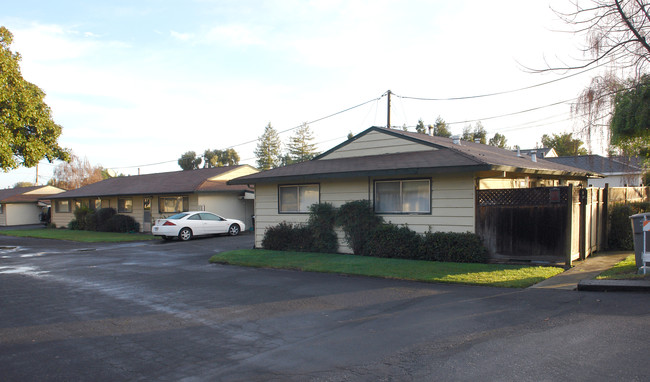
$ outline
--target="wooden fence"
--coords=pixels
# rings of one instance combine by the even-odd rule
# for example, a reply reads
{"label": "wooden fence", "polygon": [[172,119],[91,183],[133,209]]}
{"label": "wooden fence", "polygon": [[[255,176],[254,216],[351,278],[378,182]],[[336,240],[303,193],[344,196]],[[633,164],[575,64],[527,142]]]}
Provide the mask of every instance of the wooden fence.
{"label": "wooden fence", "polygon": [[607,243],[607,211],[611,204],[648,200],[649,187],[603,188],[577,188],[568,186],[564,187],[520,189],[477,190],[476,232],[481,236],[493,259],[497,261],[556,263],[564,263],[569,267],[574,260],[584,259],[594,253],[605,248]]}

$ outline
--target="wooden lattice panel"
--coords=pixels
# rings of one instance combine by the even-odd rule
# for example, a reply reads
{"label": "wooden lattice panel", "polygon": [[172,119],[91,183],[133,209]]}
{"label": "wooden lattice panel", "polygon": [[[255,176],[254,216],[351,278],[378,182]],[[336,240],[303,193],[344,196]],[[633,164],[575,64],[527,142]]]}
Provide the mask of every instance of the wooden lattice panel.
{"label": "wooden lattice panel", "polygon": [[544,187],[540,188],[516,189],[507,189],[477,190],[478,206],[487,206],[508,205],[529,206],[555,204],[568,202],[568,187]]}

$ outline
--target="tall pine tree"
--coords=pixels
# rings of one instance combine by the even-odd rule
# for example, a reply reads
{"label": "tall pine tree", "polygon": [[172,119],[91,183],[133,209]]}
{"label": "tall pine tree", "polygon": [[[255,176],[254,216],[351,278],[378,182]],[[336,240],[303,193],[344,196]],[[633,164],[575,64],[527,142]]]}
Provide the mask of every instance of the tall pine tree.
{"label": "tall pine tree", "polygon": [[272,127],[270,121],[264,131],[263,135],[259,137],[257,146],[255,150],[255,154],[257,158],[257,165],[259,169],[264,170],[275,168],[280,166],[282,157],[281,152],[281,140],[276,130]]}
{"label": "tall pine tree", "polygon": [[312,159],[318,154],[316,151],[316,145],[312,142],[314,139],[313,133],[307,123],[303,123],[296,131],[294,135],[290,139],[288,145],[288,153],[292,163],[297,163],[307,161]]}

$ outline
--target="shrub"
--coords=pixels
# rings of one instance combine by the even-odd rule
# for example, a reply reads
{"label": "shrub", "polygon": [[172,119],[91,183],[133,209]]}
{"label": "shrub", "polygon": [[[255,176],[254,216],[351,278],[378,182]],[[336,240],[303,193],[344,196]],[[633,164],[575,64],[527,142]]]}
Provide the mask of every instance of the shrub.
{"label": "shrub", "polygon": [[467,263],[474,262],[487,262],[489,255],[488,251],[483,244],[481,238],[476,234],[469,232],[464,233],[444,232],[427,232],[421,242],[419,253],[420,259],[434,261],[459,262]]}
{"label": "shrub", "polygon": [[56,229],[57,227],[55,223],[51,222],[47,224],[47,228],[50,229]]}
{"label": "shrub", "polygon": [[609,211],[609,226],[608,245],[609,249],[630,250],[634,250],[634,243],[630,216],[639,213],[650,211],[650,202],[636,202],[638,203],[619,204],[612,207]]}
{"label": "shrub", "polygon": [[414,259],[419,258],[418,253],[422,239],[421,235],[411,230],[406,226],[400,227],[393,224],[387,224],[378,226],[369,236],[368,240],[363,250],[363,255],[366,256],[395,258],[410,259]]}
{"label": "shrub", "polygon": [[119,232],[123,233],[128,232],[139,232],[139,224],[130,216],[117,214],[113,216],[106,221],[105,226],[107,232]]}
{"label": "shrub", "polygon": [[331,203],[320,203],[310,206],[310,214],[308,224],[313,241],[311,251],[327,253],[334,253],[338,252],[338,238],[334,228],[336,220],[336,216],[337,212]]}
{"label": "shrub", "polygon": [[117,214],[116,210],[113,208],[100,208],[95,213],[96,221],[95,223],[97,231],[108,231],[106,224],[109,220],[111,218]]}
{"label": "shrub", "polygon": [[75,209],[74,214],[76,222],[76,227],[78,227],[73,229],[82,230],[86,230],[86,216],[93,214],[95,214],[93,210],[85,206],[79,206],[81,207]]}
{"label": "shrub", "polygon": [[97,217],[95,213],[89,213],[85,215],[84,222],[84,229],[90,231],[96,231],[97,229]]}
{"label": "shrub", "polygon": [[380,216],[375,215],[368,200],[357,200],[345,204],[340,207],[337,216],[336,221],[342,228],[345,234],[345,240],[353,251],[355,255],[359,255],[363,254],[364,248],[371,234],[382,224],[383,220]]}
{"label": "shrub", "polygon": [[80,226],[78,222],[78,220],[74,219],[68,223],[68,229],[73,230],[81,230]]}
{"label": "shrub", "polygon": [[263,249],[287,251],[312,251],[313,241],[313,236],[310,228],[307,226],[294,225],[290,223],[282,222],[276,226],[267,228],[262,243]]}

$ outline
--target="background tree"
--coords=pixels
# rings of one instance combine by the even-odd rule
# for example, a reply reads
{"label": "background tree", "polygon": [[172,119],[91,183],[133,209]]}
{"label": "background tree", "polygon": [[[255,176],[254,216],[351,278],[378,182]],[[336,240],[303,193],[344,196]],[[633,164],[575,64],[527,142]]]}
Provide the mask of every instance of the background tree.
{"label": "background tree", "polygon": [[507,144],[507,140],[505,136],[499,133],[495,133],[494,137],[489,139],[489,145],[498,147],[504,149],[509,149],[509,147]]}
{"label": "background tree", "polygon": [[104,178],[103,174],[104,170],[102,166],[92,166],[85,156],[83,160],[74,154],[71,154],[71,158],[69,162],[59,164],[54,170],[53,177],[47,184],[67,190],[71,190],[103,180]]}
{"label": "background tree", "polygon": [[439,116],[438,116],[433,127],[433,135],[442,137],[449,138],[453,135],[452,134],[448,127],[447,123]]}
{"label": "background tree", "polygon": [[[574,0],[566,3],[570,6],[569,12],[555,11],[578,34],[583,36],[584,42],[582,49],[584,59],[568,65],[551,66],[539,71],[582,69],[590,67],[602,66],[599,75],[593,77],[589,85],[581,92],[577,102],[572,107],[573,114],[585,123],[580,131],[590,145],[592,135],[597,134],[609,137],[608,128],[615,126],[610,119],[617,105],[616,94],[620,91],[643,82],[643,76],[647,74],[650,61],[650,44],[646,37],[650,34],[650,16],[647,2],[634,0]],[[634,146],[635,137],[625,136],[610,142],[620,148]]]}
{"label": "background tree", "polygon": [[611,139],[611,143],[622,150],[627,155],[640,155],[646,158],[650,157],[650,76],[644,75],[637,81],[629,81],[625,89],[618,92],[614,97],[614,113],[610,121]]}
{"label": "background tree", "polygon": [[178,160],[178,165],[184,170],[191,170],[198,169],[202,162],[202,158],[197,156],[194,151],[188,151],[181,156]]}
{"label": "background tree", "polygon": [[417,133],[426,134],[427,134],[427,129],[422,119],[419,119],[417,124],[415,128]]}
{"label": "background tree", "polygon": [[35,184],[31,182],[23,181],[22,182],[18,182],[15,184],[14,184],[13,188],[17,188],[30,187],[35,186]]}
{"label": "background tree", "polygon": [[220,167],[225,166],[231,166],[238,165],[240,158],[237,152],[234,149],[230,148],[225,150],[212,150],[208,149],[204,152],[203,156],[204,164],[204,168]]}
{"label": "background tree", "polygon": [[480,121],[473,127],[473,129],[471,125],[466,126],[463,130],[462,140],[473,142],[478,139],[481,144],[487,144],[487,132]]}
{"label": "background tree", "polygon": [[555,150],[558,156],[568,156],[587,155],[588,153],[586,149],[582,147],[584,141],[572,137],[573,133],[564,133],[562,134],[554,134],[551,136],[544,134],[541,139],[543,147],[556,149]]}
{"label": "background tree", "polygon": [[11,32],[3,26],[0,26],[0,166],[4,172],[21,166],[30,167],[36,166],[41,159],[46,158],[50,163],[56,159],[66,160],[70,158],[68,150],[61,148],[57,141],[63,129],[52,120],[51,110],[44,101],[45,93],[35,85],[23,79],[19,65],[20,55],[9,50],[13,40]]}
{"label": "background tree", "polygon": [[281,148],[281,140],[276,130],[272,127],[270,121],[264,131],[263,135],[259,137],[257,146],[255,150],[255,154],[257,158],[257,165],[259,169],[264,170],[275,168],[280,166],[282,157]]}
{"label": "background tree", "polygon": [[293,164],[310,160],[317,156],[316,146],[313,142],[314,138],[313,133],[310,128],[306,123],[303,123],[296,131],[294,135],[291,137],[287,146],[289,156]]}

